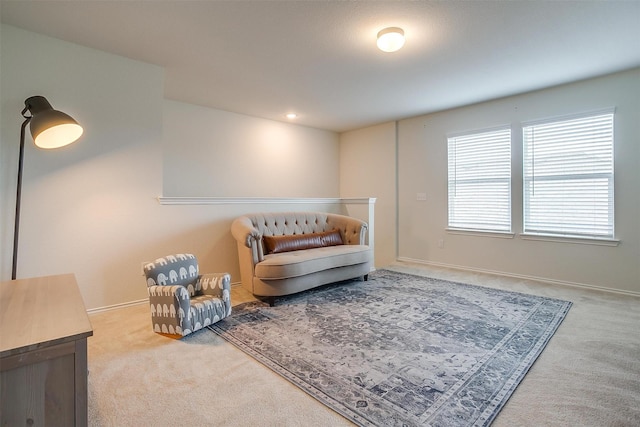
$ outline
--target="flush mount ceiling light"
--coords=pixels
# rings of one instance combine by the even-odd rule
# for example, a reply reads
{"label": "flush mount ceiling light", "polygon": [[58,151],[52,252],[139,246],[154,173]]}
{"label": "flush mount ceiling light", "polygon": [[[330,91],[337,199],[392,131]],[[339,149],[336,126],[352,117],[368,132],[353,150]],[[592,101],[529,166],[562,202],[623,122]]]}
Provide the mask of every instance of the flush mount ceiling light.
{"label": "flush mount ceiling light", "polygon": [[378,32],[377,37],[377,45],[379,49],[385,52],[394,52],[402,48],[405,42],[404,32],[401,28],[395,27],[388,27]]}
{"label": "flush mount ceiling light", "polygon": [[297,118],[297,114],[295,113],[290,113],[286,114],[286,116],[288,119],[295,119]]}

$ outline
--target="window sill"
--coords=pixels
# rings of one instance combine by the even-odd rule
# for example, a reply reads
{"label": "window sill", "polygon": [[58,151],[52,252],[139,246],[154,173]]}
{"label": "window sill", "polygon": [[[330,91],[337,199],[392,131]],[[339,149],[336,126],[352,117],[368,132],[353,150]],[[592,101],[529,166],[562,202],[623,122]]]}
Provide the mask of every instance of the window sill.
{"label": "window sill", "polygon": [[592,245],[616,247],[620,245],[620,240],[616,239],[598,238],[579,237],[567,236],[561,236],[527,233],[522,233],[518,236],[524,240],[544,241],[549,242],[564,243],[577,244]]}
{"label": "window sill", "polygon": [[[562,236],[528,233],[521,233],[517,236],[523,240],[540,241],[559,243],[564,243],[588,245],[604,246],[615,247],[619,246],[621,241],[619,239],[593,238],[573,236]],[[445,228],[448,234],[472,236],[497,238],[508,239],[513,239],[516,234],[509,232],[505,232],[478,230],[450,228]]]}
{"label": "window sill", "polygon": [[510,232],[504,232],[484,230],[461,229],[453,228],[447,228],[446,231],[449,234],[465,235],[486,237],[490,237],[508,239],[513,239],[515,235]]}

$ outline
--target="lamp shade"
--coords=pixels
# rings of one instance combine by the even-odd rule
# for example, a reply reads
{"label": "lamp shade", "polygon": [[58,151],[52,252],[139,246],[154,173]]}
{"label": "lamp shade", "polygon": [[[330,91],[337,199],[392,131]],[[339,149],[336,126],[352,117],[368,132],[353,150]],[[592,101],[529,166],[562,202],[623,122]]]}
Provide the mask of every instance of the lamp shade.
{"label": "lamp shade", "polygon": [[25,102],[25,110],[30,110],[32,117],[30,123],[30,130],[35,143],[39,148],[51,149],[61,147],[75,142],[83,133],[83,128],[70,116],[62,112],[53,109],[47,100],[41,96],[34,96],[29,98]]}
{"label": "lamp shade", "polygon": [[404,32],[401,28],[395,27],[390,27],[382,30],[378,32],[377,37],[377,45],[379,49],[385,52],[394,52],[402,48],[405,42]]}

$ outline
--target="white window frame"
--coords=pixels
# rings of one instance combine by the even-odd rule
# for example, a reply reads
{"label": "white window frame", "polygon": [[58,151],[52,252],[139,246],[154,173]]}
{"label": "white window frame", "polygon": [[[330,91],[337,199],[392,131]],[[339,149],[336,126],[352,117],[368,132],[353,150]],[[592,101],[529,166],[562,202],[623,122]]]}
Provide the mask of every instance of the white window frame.
{"label": "white window frame", "polygon": [[[615,242],[614,187],[614,150],[615,146],[614,117],[615,109],[609,109],[524,123],[522,127],[523,167],[523,238],[574,239],[588,241],[606,241]],[[589,126],[590,119],[595,130],[611,131],[600,138],[579,135],[578,126]],[[592,185],[591,208],[587,207],[588,184]],[[534,201],[536,185],[540,196]],[[573,132],[572,139],[566,138],[566,132]],[[554,221],[548,212],[553,212],[558,218]],[[578,151],[580,141],[587,145]],[[540,135],[536,144],[536,132]],[[606,187],[606,194],[600,192]],[[603,120],[597,123],[593,120]]]}
{"label": "white window frame", "polygon": [[[460,231],[483,235],[492,234],[512,234],[511,204],[512,140],[512,130],[510,125],[462,133],[447,135],[448,159],[448,231]],[[491,152],[491,146],[497,149]]]}

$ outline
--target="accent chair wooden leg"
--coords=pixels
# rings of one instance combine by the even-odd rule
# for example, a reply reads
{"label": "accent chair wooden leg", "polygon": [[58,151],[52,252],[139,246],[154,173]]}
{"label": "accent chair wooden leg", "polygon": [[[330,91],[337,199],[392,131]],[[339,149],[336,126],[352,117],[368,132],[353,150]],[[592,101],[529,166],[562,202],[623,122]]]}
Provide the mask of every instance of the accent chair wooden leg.
{"label": "accent chair wooden leg", "polygon": [[270,307],[274,307],[275,305],[275,297],[273,296],[269,296],[271,297],[267,297],[267,301]]}

